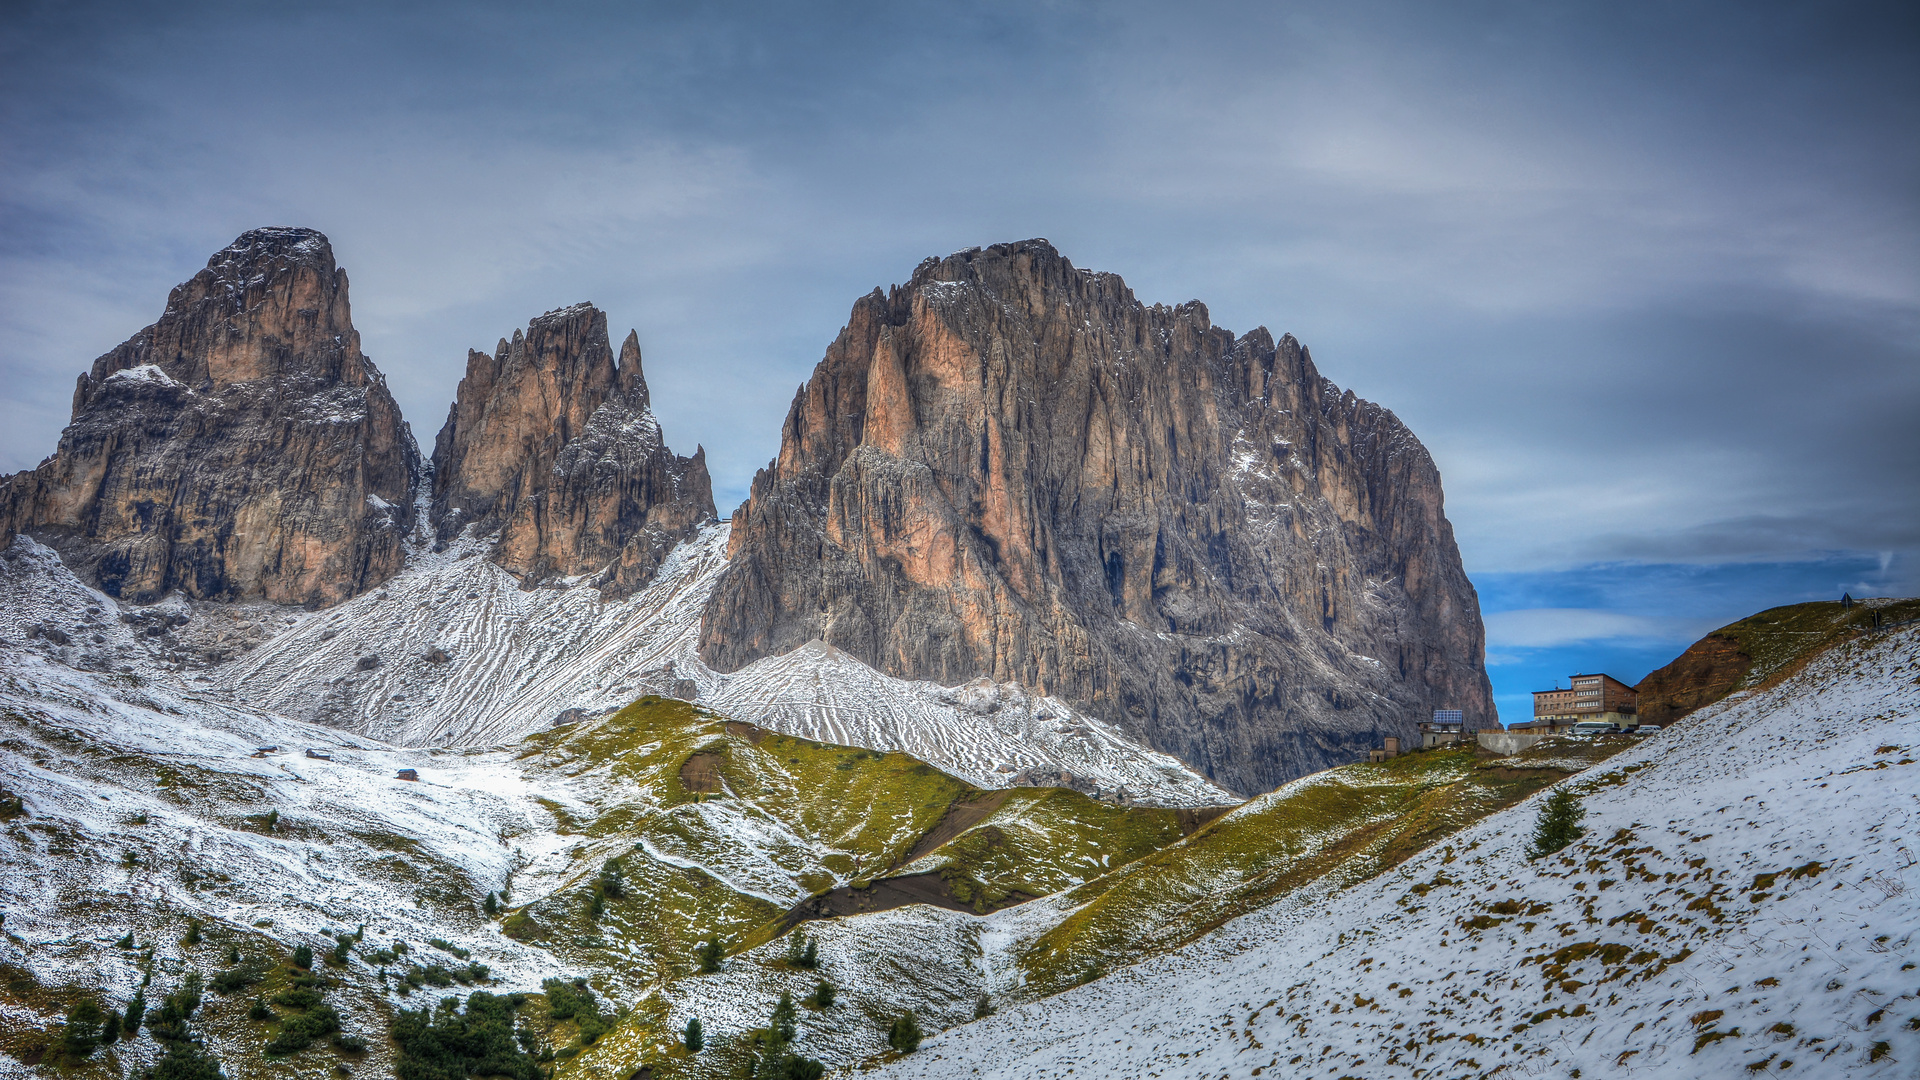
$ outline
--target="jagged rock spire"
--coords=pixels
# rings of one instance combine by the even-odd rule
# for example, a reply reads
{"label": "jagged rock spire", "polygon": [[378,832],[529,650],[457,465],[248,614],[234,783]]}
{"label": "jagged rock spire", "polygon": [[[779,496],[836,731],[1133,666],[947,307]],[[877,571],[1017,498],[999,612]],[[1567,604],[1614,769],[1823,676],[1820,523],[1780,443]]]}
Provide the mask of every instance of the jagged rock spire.
{"label": "jagged rock spire", "polygon": [[109,594],[149,603],[175,590],[195,598],[330,604],[369,588],[400,568],[418,452],[381,375],[361,350],[350,316],[347,279],[323,234],[305,228],[264,228],[246,232],[171,294],[161,319],[96,361],[76,386],[72,418],[52,459],[0,486],[0,544],[22,531],[41,537]]}
{"label": "jagged rock spire", "polygon": [[604,313],[585,303],[543,314],[499,344],[492,355],[470,350],[467,370],[435,446],[432,521],[442,541],[469,529],[476,536],[495,536],[494,557],[501,565],[530,581],[598,573],[605,588],[622,593],[644,584],[671,547],[715,515],[703,449],[684,459],[667,450],[649,404],[637,335],[630,332],[615,359]]}

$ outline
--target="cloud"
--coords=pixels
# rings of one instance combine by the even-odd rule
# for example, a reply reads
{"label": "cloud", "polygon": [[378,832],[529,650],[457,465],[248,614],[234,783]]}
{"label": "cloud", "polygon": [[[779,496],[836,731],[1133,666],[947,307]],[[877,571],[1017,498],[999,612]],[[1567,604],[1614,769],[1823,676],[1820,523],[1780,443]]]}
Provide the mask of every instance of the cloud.
{"label": "cloud", "polygon": [[781,415],[861,293],[903,280],[924,255],[1043,234],[1081,265],[1120,272],[1147,302],[1203,298],[1221,326],[1295,332],[1334,380],[1394,409],[1433,450],[1471,572],[1566,570],[1601,562],[1708,563],[1824,558],[1832,552],[1920,553],[1920,211],[1910,196],[1920,175],[1920,79],[1910,5],[1431,5],[1364,3],[1139,5],[615,5],[29,6],[0,49],[0,420],[0,467],[27,468],[54,446],[75,374],[157,314],[167,292],[245,227],[294,222],[326,230],[352,276],[356,325],[423,442],[438,428],[470,347],[485,348],[544,309],[590,299],[640,334],[657,410],[676,449],[706,444],[720,504],[730,506],[776,449]]}
{"label": "cloud", "polygon": [[1497,612],[1484,617],[1489,648],[1552,648],[1575,644],[1617,641],[1652,643],[1692,643],[1717,625],[1692,619],[1639,615],[1607,610],[1572,608],[1543,608]]}

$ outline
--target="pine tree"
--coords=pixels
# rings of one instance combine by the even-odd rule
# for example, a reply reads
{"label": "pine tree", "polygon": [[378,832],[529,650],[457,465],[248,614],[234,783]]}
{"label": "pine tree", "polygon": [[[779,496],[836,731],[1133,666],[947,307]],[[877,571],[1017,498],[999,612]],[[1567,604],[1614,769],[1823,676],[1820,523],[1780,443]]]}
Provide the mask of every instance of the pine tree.
{"label": "pine tree", "polygon": [[122,1017],[118,1011],[110,1009],[106,1011],[101,1034],[101,1045],[110,1046],[118,1041],[121,1033]]}
{"label": "pine tree", "polygon": [[983,1019],[994,1014],[996,1010],[989,994],[982,993],[977,1000],[974,1015],[975,1020]]}
{"label": "pine tree", "polygon": [[248,1011],[248,1018],[255,1021],[269,1021],[275,1019],[276,1014],[268,1007],[263,997],[256,997]]}
{"label": "pine tree", "polygon": [[832,1006],[837,994],[836,988],[824,979],[819,981],[806,1003],[816,1008],[828,1008]]}
{"label": "pine tree", "polygon": [[182,944],[189,946],[200,944],[202,938],[202,927],[200,921],[196,918],[190,918],[187,932],[182,940]]}
{"label": "pine tree", "polygon": [[104,1016],[99,1004],[91,998],[85,998],[69,1008],[61,1037],[61,1049],[68,1060],[77,1062],[88,1058],[100,1044]]}
{"label": "pine tree", "polygon": [[229,966],[235,965],[239,963],[241,958],[239,951],[235,945],[230,945],[227,955],[226,962]]}
{"label": "pine tree", "polygon": [[1529,858],[1536,859],[1559,852],[1584,835],[1585,831],[1579,824],[1586,812],[1575,795],[1564,787],[1551,792],[1539,814],[1528,853]]}
{"label": "pine tree", "polygon": [[715,938],[701,943],[697,950],[698,970],[702,973],[711,973],[719,971],[725,953],[719,939]]}
{"label": "pine tree", "polygon": [[625,898],[623,871],[617,859],[609,859],[603,866],[600,877],[601,891],[608,897],[616,900]]}
{"label": "pine tree", "polygon": [[817,941],[809,935],[806,940],[805,948],[800,961],[800,967],[809,970],[815,970],[818,966],[818,956]]}
{"label": "pine tree", "polygon": [[888,1045],[900,1054],[909,1054],[917,1050],[923,1036],[914,1013],[908,1011],[893,1021],[888,1033]]}
{"label": "pine tree", "polygon": [[121,1025],[124,1034],[129,1040],[136,1036],[143,1021],[145,1012],[144,989],[138,989],[126,1008]]}
{"label": "pine tree", "polygon": [[704,1039],[701,1025],[698,1018],[690,1018],[685,1028],[683,1040],[686,1050],[691,1054],[699,1053],[704,1048]]}
{"label": "pine tree", "polygon": [[303,944],[294,949],[291,961],[293,967],[305,970],[310,970],[313,963],[313,953],[310,946]]}
{"label": "pine tree", "polygon": [[135,948],[134,935],[130,930],[124,937],[118,940],[115,944],[118,948],[130,950]]}
{"label": "pine tree", "polygon": [[791,1043],[795,1039],[797,1013],[790,993],[783,992],[772,1012],[768,1030],[776,1049]]}
{"label": "pine tree", "polygon": [[498,903],[495,893],[488,892],[483,902],[483,909],[486,915],[491,918],[498,914]]}

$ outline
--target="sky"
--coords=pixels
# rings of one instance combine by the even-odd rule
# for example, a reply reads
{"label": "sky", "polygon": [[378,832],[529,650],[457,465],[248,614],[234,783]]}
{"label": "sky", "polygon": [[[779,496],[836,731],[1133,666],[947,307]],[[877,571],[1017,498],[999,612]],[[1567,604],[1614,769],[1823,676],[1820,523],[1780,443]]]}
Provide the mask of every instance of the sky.
{"label": "sky", "polygon": [[0,469],[28,469],[54,448],[80,371],[159,315],[167,293],[243,230],[272,223],[322,229],[351,278],[354,324],[424,444],[443,421],[470,347],[486,349],[542,311],[589,299],[640,336],[655,409],[674,448],[706,447],[720,505],[732,507],[777,449],[780,418],[860,294],[906,280],[920,259],[978,245],[1044,235],[1078,265],[1120,273],[1144,302],[1206,301],[1217,326],[1294,333],[1333,382],[1395,410],[1434,454],[1467,570],[1480,589],[1501,718],[1525,719],[1532,689],[1593,669],[1635,681],[1706,631],[1765,607],[1807,599],[1920,593],[1920,10],[1909,3],[1315,3],[433,4],[7,3],[0,49]]}

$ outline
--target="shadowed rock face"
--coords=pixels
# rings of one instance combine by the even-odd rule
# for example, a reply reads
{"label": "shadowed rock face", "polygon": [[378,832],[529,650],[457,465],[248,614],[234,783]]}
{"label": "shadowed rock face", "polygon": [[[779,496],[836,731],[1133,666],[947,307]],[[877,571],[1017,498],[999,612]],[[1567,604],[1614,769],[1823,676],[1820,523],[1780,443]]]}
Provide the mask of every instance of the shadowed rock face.
{"label": "shadowed rock face", "polygon": [[64,559],[109,594],[148,604],[176,589],[195,599],[263,599],[283,603],[332,604],[376,584],[400,568],[419,452],[379,372],[362,352],[350,318],[347,281],[322,233],[300,228],[267,228],[245,233],[171,294],[161,319],[101,358],[77,382],[72,417],[52,458],[0,487],[0,545],[20,531],[35,534],[61,550]]}
{"label": "shadowed rock face", "polygon": [[1085,706],[1230,787],[1251,793],[1354,756],[1390,733],[1409,738],[1432,707],[1463,707],[1474,725],[1494,717],[1476,594],[1462,571],[1432,458],[1393,414],[1321,379],[1303,347],[1259,329],[1240,338],[1212,325],[1202,304],[1143,307],[1117,276],[1079,270],[1040,240],[925,261],[906,286],[864,297],[789,411],[779,458],[759,474],[733,522],[731,562],[704,615],[702,656],[725,671],[819,638],[892,675],[953,684],[979,676],[1020,682]]}
{"label": "shadowed rock face", "polygon": [[673,546],[715,515],[703,448],[687,459],[669,452],[649,406],[637,338],[630,332],[616,362],[603,313],[586,303],[542,315],[488,354],[470,350],[466,375],[435,446],[432,521],[442,541],[470,527],[476,535],[498,534],[493,556],[500,565],[529,581],[596,573],[605,592],[623,595],[645,584]]}

